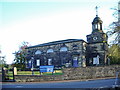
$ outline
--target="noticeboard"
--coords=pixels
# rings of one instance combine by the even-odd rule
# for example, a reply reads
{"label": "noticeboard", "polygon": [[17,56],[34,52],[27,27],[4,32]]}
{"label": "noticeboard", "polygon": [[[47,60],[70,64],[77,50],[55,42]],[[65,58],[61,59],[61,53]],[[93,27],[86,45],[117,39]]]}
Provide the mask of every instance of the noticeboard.
{"label": "noticeboard", "polygon": [[54,72],[54,66],[52,65],[48,65],[50,66],[42,66],[38,67],[40,68],[40,72]]}

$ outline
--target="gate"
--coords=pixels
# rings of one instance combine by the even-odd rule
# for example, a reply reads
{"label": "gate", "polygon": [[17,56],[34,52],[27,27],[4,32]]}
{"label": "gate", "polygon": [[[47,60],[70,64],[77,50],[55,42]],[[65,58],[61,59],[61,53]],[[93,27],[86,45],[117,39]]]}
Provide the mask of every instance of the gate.
{"label": "gate", "polygon": [[11,81],[15,81],[14,78],[14,69],[12,68],[13,69],[2,68],[2,82]]}

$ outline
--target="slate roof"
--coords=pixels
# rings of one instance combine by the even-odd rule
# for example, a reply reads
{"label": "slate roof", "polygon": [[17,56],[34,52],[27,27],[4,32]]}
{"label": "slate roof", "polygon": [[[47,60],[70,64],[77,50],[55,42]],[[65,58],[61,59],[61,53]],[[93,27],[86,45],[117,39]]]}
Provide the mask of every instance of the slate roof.
{"label": "slate roof", "polygon": [[46,43],[40,44],[33,46],[27,47],[26,49],[38,47],[48,46],[53,45],[65,43],[76,42],[77,41],[81,41],[86,42],[82,39],[65,39],[67,40],[62,40],[50,42]]}

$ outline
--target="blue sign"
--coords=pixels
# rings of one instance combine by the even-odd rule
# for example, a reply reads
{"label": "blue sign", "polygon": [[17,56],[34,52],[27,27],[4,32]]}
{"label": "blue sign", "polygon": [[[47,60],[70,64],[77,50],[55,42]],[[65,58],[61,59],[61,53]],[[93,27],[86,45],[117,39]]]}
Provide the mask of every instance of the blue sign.
{"label": "blue sign", "polygon": [[40,66],[40,72],[54,72],[54,66],[52,65],[48,66]]}

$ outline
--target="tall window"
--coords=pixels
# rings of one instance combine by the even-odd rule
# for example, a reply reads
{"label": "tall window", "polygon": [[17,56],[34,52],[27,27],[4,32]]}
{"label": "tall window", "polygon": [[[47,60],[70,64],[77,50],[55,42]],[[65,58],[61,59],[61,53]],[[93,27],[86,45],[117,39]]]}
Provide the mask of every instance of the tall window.
{"label": "tall window", "polygon": [[47,53],[53,53],[54,52],[53,49],[49,49],[48,48]]}
{"label": "tall window", "polygon": [[60,50],[60,52],[64,52],[68,50],[67,47],[61,47]]}
{"label": "tall window", "polygon": [[52,65],[52,59],[48,59],[48,65]]}
{"label": "tall window", "polygon": [[39,66],[40,66],[40,60],[38,58],[36,61],[36,65]]}
{"label": "tall window", "polygon": [[35,53],[35,55],[36,55],[43,53],[39,50],[38,49]]}
{"label": "tall window", "polygon": [[98,22],[98,28],[100,31],[100,24]]}

